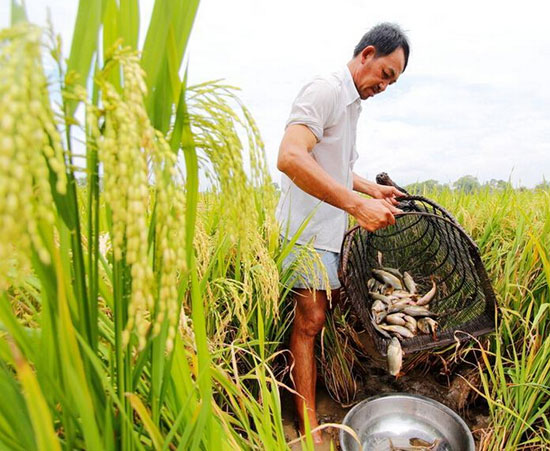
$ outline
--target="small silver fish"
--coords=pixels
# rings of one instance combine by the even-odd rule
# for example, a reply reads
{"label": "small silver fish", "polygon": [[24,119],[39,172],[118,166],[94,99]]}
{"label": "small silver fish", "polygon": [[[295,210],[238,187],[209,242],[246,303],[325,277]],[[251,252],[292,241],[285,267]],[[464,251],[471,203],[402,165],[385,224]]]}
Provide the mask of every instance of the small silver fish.
{"label": "small silver fish", "polygon": [[412,438],[408,440],[411,446],[411,447],[405,449],[415,451],[433,451],[442,450],[446,449],[445,444],[446,440],[436,439],[432,442],[425,441],[419,438]]}
{"label": "small silver fish", "polygon": [[387,355],[388,369],[390,374],[397,377],[399,374],[402,366],[403,356],[403,351],[401,345],[399,341],[396,337],[393,337],[388,345],[387,350]]}
{"label": "small silver fish", "polygon": [[431,277],[432,283],[432,287],[428,293],[427,293],[419,299],[416,303],[418,306],[422,306],[428,304],[434,297],[436,293],[437,289],[435,281],[433,277],[434,276]]}
{"label": "small silver fish", "polygon": [[390,339],[391,337],[391,335],[387,332],[381,328],[374,317],[371,317],[371,323],[375,329],[376,330],[383,336],[386,338]]}
{"label": "small silver fish", "polygon": [[413,278],[412,277],[409,273],[405,271],[403,277],[404,284],[408,291],[412,294],[416,294],[416,289],[417,291],[416,285]]}
{"label": "small silver fish", "polygon": [[385,284],[380,282],[376,280],[374,286],[373,291],[381,293],[385,292]]}
{"label": "small silver fish", "polygon": [[396,325],[380,325],[381,328],[386,331],[397,334],[402,337],[405,338],[411,338],[414,336],[412,332],[408,329],[402,326]]}
{"label": "small silver fish", "polygon": [[395,289],[399,289],[400,290],[403,288],[401,283],[399,279],[395,276],[394,275],[382,270],[378,269],[373,269],[372,272],[376,278],[382,282],[383,282],[389,285]]}
{"label": "small silver fish", "polygon": [[381,312],[386,310],[387,305],[383,302],[379,300],[376,300],[372,305],[370,310],[376,313]]}
{"label": "small silver fish", "polygon": [[417,331],[417,322],[415,318],[408,315],[404,315],[405,325],[406,329],[407,327],[414,335]]}
{"label": "small silver fish", "polygon": [[412,305],[410,306],[406,306],[402,311],[406,314],[410,316],[416,317],[437,316],[436,314],[430,311],[426,308],[424,306]]}
{"label": "small silver fish", "polygon": [[401,281],[403,281],[403,276],[399,270],[394,268],[387,267],[381,266],[381,268],[380,269],[389,273],[395,276]]}
{"label": "small silver fish", "polygon": [[[416,438],[408,439],[410,440],[399,438],[394,437],[388,438],[389,444],[389,448],[385,447],[383,449],[389,451],[443,451],[448,449],[445,444],[448,443],[446,440],[436,439],[432,442],[428,442],[424,440]],[[378,450],[382,451],[383,448],[375,448]]]}
{"label": "small silver fish", "polygon": [[425,440],[419,438],[413,437],[414,438],[410,438],[409,441],[410,445],[415,446],[419,446],[428,447],[433,445],[433,442],[429,442]]}
{"label": "small silver fish", "polygon": [[434,320],[432,318],[426,317],[418,320],[417,325],[419,330],[424,333],[427,334],[432,334],[432,338],[437,341],[437,337],[436,332],[438,327],[438,323]]}
{"label": "small silver fish", "polygon": [[385,311],[375,312],[373,313],[375,322],[378,324],[379,324],[385,319],[388,314],[387,311],[383,310]]}
{"label": "small silver fish", "polygon": [[373,291],[374,290],[377,283],[376,279],[372,278],[370,278],[367,283],[367,288],[369,291]]}
{"label": "small silver fish", "polygon": [[405,326],[406,324],[403,313],[396,313],[392,314],[388,314],[385,319],[386,323],[394,325]]}
{"label": "small silver fish", "polygon": [[388,313],[390,314],[404,311],[404,309],[408,307],[414,306],[413,302],[409,300],[400,300],[400,301],[392,303],[392,304],[388,309]]}
{"label": "small silver fish", "polygon": [[417,295],[413,293],[409,293],[408,291],[400,290],[394,290],[391,296],[402,299],[407,298],[416,300],[418,297]]}
{"label": "small silver fish", "polygon": [[379,293],[369,291],[369,294],[373,299],[382,301],[383,302],[387,305],[391,305],[392,303],[390,298],[386,296]]}

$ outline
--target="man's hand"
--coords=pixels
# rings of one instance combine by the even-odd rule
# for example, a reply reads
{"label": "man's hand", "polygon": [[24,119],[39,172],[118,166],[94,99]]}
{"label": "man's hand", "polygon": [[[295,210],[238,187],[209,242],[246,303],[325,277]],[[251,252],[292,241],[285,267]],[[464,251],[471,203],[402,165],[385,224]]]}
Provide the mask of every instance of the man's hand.
{"label": "man's hand", "polygon": [[395,223],[395,219],[394,214],[402,212],[396,208],[386,199],[368,199],[357,196],[357,201],[348,211],[348,213],[355,217],[360,226],[371,232]]}
{"label": "man's hand", "polygon": [[372,184],[372,186],[369,194],[376,199],[381,199],[386,200],[393,205],[399,204],[395,197],[402,197],[407,195],[393,186],[389,186],[376,184]]}
{"label": "man's hand", "polygon": [[376,199],[380,199],[384,200],[391,205],[398,205],[396,198],[405,196],[407,195],[396,188],[392,186],[381,185],[366,179],[354,173],[353,174],[353,188],[354,190],[368,195]]}

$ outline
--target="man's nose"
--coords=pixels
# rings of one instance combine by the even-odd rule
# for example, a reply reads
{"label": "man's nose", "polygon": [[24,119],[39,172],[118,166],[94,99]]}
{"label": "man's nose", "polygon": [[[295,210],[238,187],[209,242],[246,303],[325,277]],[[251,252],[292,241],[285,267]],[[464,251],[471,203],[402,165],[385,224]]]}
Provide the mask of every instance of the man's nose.
{"label": "man's nose", "polygon": [[383,92],[386,88],[388,85],[388,83],[384,81],[381,81],[378,86],[378,90],[379,92]]}

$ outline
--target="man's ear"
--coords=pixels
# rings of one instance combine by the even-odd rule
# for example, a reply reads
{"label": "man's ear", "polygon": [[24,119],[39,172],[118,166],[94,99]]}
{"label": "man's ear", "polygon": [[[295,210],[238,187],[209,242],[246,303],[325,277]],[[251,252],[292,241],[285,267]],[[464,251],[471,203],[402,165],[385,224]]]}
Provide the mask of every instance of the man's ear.
{"label": "man's ear", "polygon": [[361,61],[363,62],[368,59],[372,59],[376,54],[376,50],[374,46],[370,45],[364,48],[361,52]]}

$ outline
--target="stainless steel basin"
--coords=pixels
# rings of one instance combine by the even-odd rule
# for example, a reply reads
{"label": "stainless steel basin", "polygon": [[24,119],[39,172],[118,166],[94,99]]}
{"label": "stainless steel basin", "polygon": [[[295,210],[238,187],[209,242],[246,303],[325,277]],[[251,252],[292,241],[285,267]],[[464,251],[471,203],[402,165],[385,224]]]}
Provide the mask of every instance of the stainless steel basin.
{"label": "stainless steel basin", "polygon": [[434,446],[424,448],[436,451],[475,451],[475,447],[473,437],[467,425],[454,411],[440,403],[424,396],[402,393],[394,393],[369,398],[355,405],[347,414],[342,423],[352,428],[358,435],[361,447],[351,435],[343,430],[340,431],[340,443],[343,451],[359,451],[422,450],[414,444],[425,442]]}

